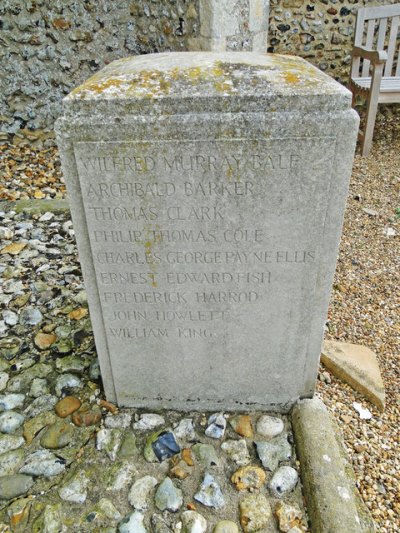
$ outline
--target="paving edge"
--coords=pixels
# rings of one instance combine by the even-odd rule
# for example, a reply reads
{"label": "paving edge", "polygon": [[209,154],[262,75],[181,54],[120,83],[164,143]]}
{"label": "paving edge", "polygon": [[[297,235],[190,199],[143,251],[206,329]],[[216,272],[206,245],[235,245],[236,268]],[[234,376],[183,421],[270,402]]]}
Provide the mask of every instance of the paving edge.
{"label": "paving edge", "polygon": [[312,533],[372,533],[376,531],[373,521],[356,487],[354,472],[347,458],[343,443],[337,426],[330,416],[326,407],[320,399],[314,398],[299,401],[292,410],[292,420],[297,456],[301,465],[300,470],[311,529]]}
{"label": "paving edge", "polygon": [[39,214],[43,214],[46,212],[52,212],[56,213],[69,212],[70,209],[68,200],[64,199],[52,199],[48,200],[32,199],[21,199],[23,200],[9,201],[0,201],[0,211],[14,211],[18,213]]}

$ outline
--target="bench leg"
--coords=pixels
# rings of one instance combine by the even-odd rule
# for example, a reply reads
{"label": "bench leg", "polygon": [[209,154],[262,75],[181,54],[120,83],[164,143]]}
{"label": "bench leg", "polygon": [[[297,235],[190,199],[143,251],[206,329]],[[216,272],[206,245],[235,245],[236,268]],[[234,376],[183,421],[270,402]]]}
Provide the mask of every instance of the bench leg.
{"label": "bench leg", "polygon": [[362,156],[368,156],[372,145],[372,141],[376,117],[378,104],[380,87],[384,63],[375,64],[372,77],[371,86],[367,103],[366,120],[362,142],[361,150]]}

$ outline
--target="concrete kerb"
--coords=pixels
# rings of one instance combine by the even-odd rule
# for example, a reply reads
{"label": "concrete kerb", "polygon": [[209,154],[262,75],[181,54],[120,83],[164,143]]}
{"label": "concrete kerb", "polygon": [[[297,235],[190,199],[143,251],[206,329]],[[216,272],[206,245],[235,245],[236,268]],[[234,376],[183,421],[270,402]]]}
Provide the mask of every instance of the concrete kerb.
{"label": "concrete kerb", "polygon": [[292,410],[292,420],[297,456],[301,465],[300,470],[311,529],[312,533],[372,533],[376,531],[373,521],[356,488],[353,469],[348,461],[338,428],[330,416],[327,409],[321,400],[316,398],[307,400],[300,400]]}

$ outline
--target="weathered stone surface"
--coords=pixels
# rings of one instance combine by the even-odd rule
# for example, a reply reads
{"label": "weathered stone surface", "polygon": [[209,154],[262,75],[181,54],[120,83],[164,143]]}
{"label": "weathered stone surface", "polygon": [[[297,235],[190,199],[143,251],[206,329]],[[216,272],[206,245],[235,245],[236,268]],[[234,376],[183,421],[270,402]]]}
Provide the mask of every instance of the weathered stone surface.
{"label": "weathered stone surface", "polygon": [[118,529],[118,533],[147,533],[147,530],[144,524],[144,515],[139,511],[134,511],[124,518],[120,523]]}
{"label": "weathered stone surface", "polygon": [[7,434],[13,433],[24,423],[25,417],[21,414],[15,411],[10,410],[4,412],[0,414],[0,432],[5,433],[9,433]]}
{"label": "weathered stone surface", "polygon": [[115,461],[119,449],[121,445],[122,438],[122,434],[121,430],[117,429],[102,429],[97,433],[96,442],[96,448],[101,451],[104,451],[112,461]]}
{"label": "weathered stone surface", "polygon": [[194,495],[194,499],[198,501],[204,505],[208,507],[212,507],[218,509],[224,506],[225,500],[218,483],[214,477],[208,473],[206,473],[203,480],[199,491]]}
{"label": "weathered stone surface", "polygon": [[297,484],[299,477],[297,471],[293,467],[289,466],[282,466],[275,471],[268,485],[270,490],[274,497],[280,498],[286,495],[286,493],[290,492],[294,489]]}
{"label": "weathered stone surface", "polygon": [[19,436],[9,435],[0,435],[0,454],[2,454],[8,451],[12,450],[17,449],[23,445],[24,443],[24,438]]}
{"label": "weathered stone surface", "polygon": [[87,493],[87,488],[89,481],[84,472],[80,472],[78,471],[71,476],[59,489],[58,492],[61,498],[66,501],[74,503],[82,504],[86,501]]}
{"label": "weathered stone surface", "polygon": [[356,390],[362,394],[381,410],[384,410],[385,404],[385,390],[376,355],[373,351],[364,346],[354,344],[331,341],[324,341],[321,353],[321,362],[337,377],[350,385]]}
{"label": "weathered stone surface", "polygon": [[283,532],[287,532],[291,531],[295,527],[300,527],[302,524],[302,512],[297,504],[292,504],[279,501],[275,508],[274,513],[278,521],[279,530]]}
{"label": "weathered stone surface", "polygon": [[[137,474],[137,471],[134,465],[129,461],[122,460],[122,461],[114,464],[106,476],[106,482],[107,490],[115,491],[119,491],[125,488],[130,485],[135,474]],[[131,496],[129,496],[129,500],[132,506]]]}
{"label": "weathered stone surface", "polygon": [[239,533],[239,529],[236,523],[229,520],[221,520],[216,524],[214,528],[213,533]]}
{"label": "weathered stone surface", "polygon": [[130,490],[128,497],[129,503],[137,510],[142,511],[146,510],[150,506],[149,497],[151,492],[158,483],[157,479],[151,476],[145,476],[135,481]]}
{"label": "weathered stone surface", "polygon": [[57,420],[55,423],[48,426],[44,432],[41,436],[40,441],[41,445],[45,448],[52,449],[57,449],[62,448],[66,446],[72,441],[74,433],[74,426],[62,420]]}
{"label": "weathered stone surface", "polygon": [[71,419],[74,424],[79,427],[85,427],[95,425],[99,423],[102,419],[102,415],[100,407],[96,405],[90,406],[92,405],[84,404],[77,410],[72,414]]}
{"label": "weathered stone surface", "polygon": [[226,420],[222,412],[218,414],[211,415],[208,421],[208,426],[205,431],[205,435],[212,438],[217,439],[222,438],[224,435],[226,427]]}
{"label": "weathered stone surface", "polygon": [[287,461],[291,458],[292,452],[291,446],[286,437],[279,437],[267,442],[263,441],[256,441],[255,443],[258,455],[262,463],[263,467],[271,471],[274,471],[282,461]]}
{"label": "weathered stone surface", "polygon": [[253,431],[252,427],[251,418],[249,415],[239,415],[234,417],[229,420],[230,425],[231,425],[235,432],[244,437],[249,438],[253,438]]}
{"label": "weathered stone surface", "polygon": [[34,476],[38,476],[53,477],[65,471],[65,461],[47,450],[39,450],[29,455],[25,460],[25,464],[20,468],[19,472],[23,474],[28,474]]}
{"label": "weathered stone surface", "polygon": [[56,416],[53,412],[49,411],[40,414],[35,417],[30,419],[24,423],[23,430],[23,435],[28,445],[31,443],[34,438],[45,426],[53,424],[56,420]]}
{"label": "weathered stone surface", "polygon": [[337,439],[338,428],[334,429],[333,422],[324,404],[318,399],[300,401],[295,407],[292,414],[292,421],[296,446],[296,451],[302,467],[301,473],[304,492],[307,502],[307,511],[311,522],[317,531],[326,532],[334,530],[341,531],[353,531],[357,533],[369,532],[375,529],[371,518],[366,511],[365,506],[356,489],[354,481],[349,475],[350,470],[348,460],[345,456],[343,443],[339,443]]}
{"label": "weathered stone surface", "polygon": [[257,433],[261,435],[266,437],[271,438],[275,437],[281,434],[284,428],[283,422],[280,418],[274,417],[267,415],[262,415],[257,422]]}
{"label": "weathered stone surface", "polygon": [[246,442],[243,438],[239,440],[227,440],[221,444],[221,449],[224,450],[229,457],[231,459],[238,465],[242,466],[247,465],[250,461],[250,457],[247,446]]}
{"label": "weathered stone surface", "polygon": [[182,521],[182,533],[205,533],[207,529],[207,521],[202,515],[197,512],[192,510],[189,510],[182,513],[181,517]]}
{"label": "weathered stone surface", "polygon": [[264,484],[266,479],[266,475],[263,469],[259,467],[249,465],[251,466],[244,466],[239,469],[232,475],[231,480],[235,487],[238,491],[245,490],[260,489]]}
{"label": "weathered stone surface", "polygon": [[18,449],[16,450],[11,450],[5,453],[0,455],[0,477],[7,475],[15,474],[21,466],[23,462],[24,454],[23,449]]}
{"label": "weathered stone surface", "polygon": [[32,477],[26,475],[20,474],[16,474],[12,475],[7,475],[0,478],[0,500],[8,500],[24,494],[31,488],[34,483]]}
{"label": "weathered stone surface", "polygon": [[140,420],[133,424],[133,430],[146,431],[154,429],[159,426],[165,424],[165,419],[160,415],[151,413],[148,413],[141,415]]}
{"label": "weathered stone surface", "polygon": [[249,533],[261,530],[267,527],[268,522],[272,515],[270,504],[264,494],[258,494],[256,495],[249,495],[240,502],[240,522],[245,533]]}
{"label": "weathered stone surface", "polygon": [[219,466],[220,462],[215,449],[213,446],[206,444],[198,443],[193,446],[193,451],[197,459],[203,467],[207,469],[214,466]]}
{"label": "weathered stone surface", "polygon": [[[112,63],[66,97],[65,114],[58,125],[59,139],[74,219],[104,383],[108,399],[129,406],[157,408],[167,400],[171,408],[235,409],[238,404],[287,411],[296,399],[313,393],[332,276],[334,269],[357,126],[348,91],[302,60],[287,56],[236,53],[189,53],[148,55]],[[126,285],[126,260],[132,276],[142,284]],[[133,255],[122,261],[127,242]],[[154,126],[154,117],[162,115],[169,118]],[[121,114],[125,123],[115,125]],[[137,313],[144,313],[138,327]],[[190,317],[190,327],[181,317]],[[99,184],[99,172],[106,176]],[[196,366],[196,381],[191,375]],[[133,342],[136,356],[131,357]],[[142,116],[140,123],[132,117]]]}
{"label": "weathered stone surface", "polygon": [[177,512],[183,504],[183,498],[182,491],[178,488],[177,488],[169,477],[166,477],[160,484],[156,491],[154,500],[157,508],[161,511],[166,511]]}

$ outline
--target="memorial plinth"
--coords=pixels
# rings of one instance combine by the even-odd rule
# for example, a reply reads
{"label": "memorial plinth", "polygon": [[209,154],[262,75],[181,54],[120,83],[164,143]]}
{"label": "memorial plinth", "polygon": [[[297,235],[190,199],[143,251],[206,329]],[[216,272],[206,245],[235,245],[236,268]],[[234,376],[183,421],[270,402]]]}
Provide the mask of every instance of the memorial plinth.
{"label": "memorial plinth", "polygon": [[57,123],[57,132],[105,390],[108,398],[125,406],[188,409],[268,409],[286,411],[300,397],[309,397],[313,394],[358,126],[358,117],[350,107],[351,95],[343,86],[298,57],[244,53],[193,53],[143,55],[113,62],[75,90],[64,101],[64,116]]}

